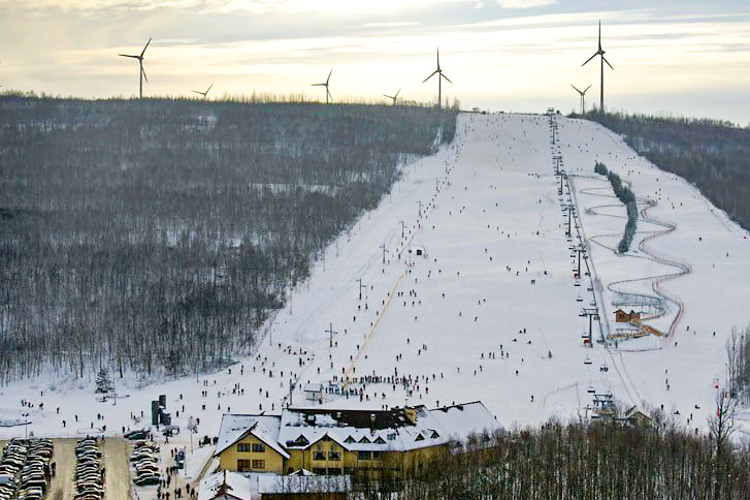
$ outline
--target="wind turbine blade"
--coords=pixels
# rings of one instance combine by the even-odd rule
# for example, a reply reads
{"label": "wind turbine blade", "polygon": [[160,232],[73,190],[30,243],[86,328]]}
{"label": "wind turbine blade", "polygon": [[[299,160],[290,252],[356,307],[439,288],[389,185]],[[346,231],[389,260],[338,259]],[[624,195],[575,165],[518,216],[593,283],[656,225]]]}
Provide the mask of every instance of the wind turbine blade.
{"label": "wind turbine blade", "polygon": [[205,91],[204,96],[211,90],[214,85],[215,84],[211,84],[207,90]]}
{"label": "wind turbine blade", "polygon": [[203,95],[203,92],[192,90],[192,92]]}
{"label": "wind turbine blade", "polygon": [[584,95],[586,91],[591,88],[592,85],[590,85],[583,91]]}
{"label": "wind turbine blade", "polygon": [[326,87],[327,94],[330,99],[331,103],[333,100],[332,95],[328,90]]}
{"label": "wind turbine blade", "polygon": [[383,96],[384,96],[391,99],[395,99],[395,97],[393,96],[383,94]]}
{"label": "wind turbine blade", "polygon": [[572,84],[570,84],[572,88],[573,88],[579,93],[581,93],[581,91],[576,87]]}
{"label": "wind turbine blade", "polygon": [[332,73],[332,68],[329,73],[328,77],[326,81],[326,85],[328,84]]}
{"label": "wind turbine blade", "polygon": [[438,73],[439,70],[436,70],[428,76],[423,82],[424,83],[430,79],[433,76]]}
{"label": "wind turbine blade", "polygon": [[581,67],[585,66],[585,65],[598,55],[599,55],[599,52],[598,52],[593,55],[581,65]]}
{"label": "wind turbine blade", "polygon": [[437,67],[438,71],[440,70],[439,55],[439,46],[437,49]]}
{"label": "wind turbine blade", "polygon": [[142,63],[142,61],[140,65],[140,70],[143,75],[146,82],[148,83],[148,82],[147,73],[146,75],[145,69]]}
{"label": "wind turbine blade", "polygon": [[311,86],[326,86],[326,83],[317,83],[315,84],[311,84]]}
{"label": "wind turbine blade", "polygon": [[613,70],[614,70],[614,69],[607,59],[603,56],[602,57],[602,58],[607,65]]}
{"label": "wind turbine blade", "polygon": [[601,51],[601,21],[599,21],[599,28],[598,43],[599,51]]}
{"label": "wind turbine blade", "polygon": [[133,55],[122,54],[118,54],[118,56],[122,56],[123,57],[139,59],[139,56]]}
{"label": "wind turbine blade", "polygon": [[403,88],[399,88],[399,89],[396,94],[395,93],[394,99],[397,98],[397,97],[402,89]]}
{"label": "wind turbine blade", "polygon": [[445,78],[448,82],[452,84],[453,82],[445,75],[441,72],[440,75],[440,77]]}
{"label": "wind turbine blade", "polygon": [[149,38],[149,39],[143,50],[140,55],[141,59],[143,57],[152,39],[153,38]]}

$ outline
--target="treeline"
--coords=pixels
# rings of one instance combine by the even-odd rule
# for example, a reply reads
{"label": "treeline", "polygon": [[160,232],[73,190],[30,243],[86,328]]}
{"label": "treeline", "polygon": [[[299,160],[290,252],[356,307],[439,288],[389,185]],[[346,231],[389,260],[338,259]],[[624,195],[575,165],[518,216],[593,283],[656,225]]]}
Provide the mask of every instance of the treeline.
{"label": "treeline", "polygon": [[729,385],[730,395],[746,405],[750,403],[750,326],[741,331],[733,331],[730,337],[727,341],[727,345]]}
{"label": "treeline", "polygon": [[86,101],[5,95],[0,101],[0,382],[42,373],[46,368],[57,372],[96,373],[102,365],[110,367],[121,377],[125,370],[173,375],[212,369],[229,363],[233,356],[250,351],[258,338],[257,331],[273,310],[282,307],[287,290],[308,276],[311,262],[365,211],[374,208],[399,177],[399,165],[408,157],[431,154],[437,137],[448,143],[455,133],[456,110],[401,106],[319,105],[304,103],[249,103],[162,99]]}
{"label": "treeline", "polygon": [[599,174],[607,177],[611,184],[614,192],[618,199],[626,206],[627,218],[628,218],[623,236],[618,245],[618,252],[622,254],[626,253],[629,249],[636,230],[638,215],[637,205],[635,196],[631,189],[623,184],[619,175],[608,170],[606,166],[600,162],[595,162],[595,172]]}
{"label": "treeline", "polygon": [[567,425],[551,422],[538,429],[527,429],[493,435],[474,436],[465,446],[456,445],[442,452],[415,471],[403,474],[393,473],[378,483],[368,481],[366,477],[358,477],[354,487],[367,499],[381,499],[385,492],[396,492],[397,497],[407,500],[458,498],[469,500],[612,500],[635,499],[664,500],[745,500],[750,487],[750,453],[747,448],[733,449],[726,442],[720,450],[713,435],[698,435],[666,422],[657,422],[652,426],[631,427],[612,422],[603,422],[587,425],[572,423]]}
{"label": "treeline", "polygon": [[623,134],[628,144],[663,170],[677,174],[695,185],[715,205],[728,213],[738,223],[750,231],[750,128],[742,128],[728,122],[705,119],[695,119],[592,112],[583,117],[600,123],[616,133]]}

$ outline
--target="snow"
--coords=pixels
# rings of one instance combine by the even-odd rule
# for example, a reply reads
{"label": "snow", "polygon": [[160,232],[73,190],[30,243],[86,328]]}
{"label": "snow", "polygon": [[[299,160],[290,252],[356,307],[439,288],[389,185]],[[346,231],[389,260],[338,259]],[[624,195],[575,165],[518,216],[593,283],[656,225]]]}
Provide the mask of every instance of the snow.
{"label": "snow", "polygon": [[[322,394],[324,407],[361,409],[423,404],[430,408],[480,400],[504,427],[540,424],[552,417],[564,420],[586,415],[594,395],[611,392],[625,407],[649,405],[680,413],[694,427],[705,429],[717,390],[725,382],[725,342],[733,328],[742,328],[749,322],[745,302],[750,290],[750,243],[745,232],[683,180],[656,168],[627,147],[620,137],[593,123],[559,118],[558,144],[552,149],[547,116],[461,114],[455,143],[404,167],[404,176],[378,206],[332,244],[314,268],[311,278],[295,290],[287,307],[274,316],[256,356],[242,359],[231,370],[142,385],[137,376],[113,377],[121,397],[113,404],[96,402],[94,374],[76,380],[73,375],[46,374],[0,387],[0,420],[14,420],[29,412],[29,432],[39,436],[80,436],[94,432],[113,434],[149,422],[150,402],[164,393],[174,422],[184,428],[190,416],[200,418],[199,435],[218,435],[222,413],[277,413],[292,393],[293,405],[305,405],[304,385],[349,379],[346,392]],[[597,297],[603,334],[616,330],[613,301],[618,290],[655,298],[655,288],[663,293],[666,313],[648,324],[666,333],[675,324],[671,337],[650,337],[585,348],[581,340],[589,321],[579,313]],[[615,247],[626,221],[605,214],[626,214],[614,199],[594,195],[587,189],[607,187],[592,174],[596,159],[631,183],[642,210],[647,196],[658,204],[645,212],[651,223],[639,219],[639,231],[662,232],[671,224],[677,229],[648,241],[646,247],[672,265],[656,262],[637,248],[645,232],[636,236],[629,256],[618,256],[598,243]],[[558,148],[568,172],[590,258],[594,287],[585,275],[577,288],[573,276],[575,253],[571,253],[551,158]],[[406,377],[407,384],[353,380],[372,375]],[[0,438],[21,435],[23,428],[0,428]],[[427,248],[428,257],[409,257],[407,248]],[[187,432],[170,441],[185,444]],[[687,267],[689,274],[682,275],[675,262]],[[361,301],[358,279],[365,285]],[[594,340],[601,336],[595,321]],[[619,281],[646,278],[618,285]]]}

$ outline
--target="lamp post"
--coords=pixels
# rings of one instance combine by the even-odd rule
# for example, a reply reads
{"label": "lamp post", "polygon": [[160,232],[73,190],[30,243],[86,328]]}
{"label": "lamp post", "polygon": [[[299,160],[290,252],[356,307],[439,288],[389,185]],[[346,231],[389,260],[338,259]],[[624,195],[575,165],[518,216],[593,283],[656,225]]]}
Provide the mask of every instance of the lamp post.
{"label": "lamp post", "polygon": [[25,431],[25,439],[28,440],[28,418],[30,414],[28,413],[23,413],[22,415],[25,419],[25,425],[24,423]]}

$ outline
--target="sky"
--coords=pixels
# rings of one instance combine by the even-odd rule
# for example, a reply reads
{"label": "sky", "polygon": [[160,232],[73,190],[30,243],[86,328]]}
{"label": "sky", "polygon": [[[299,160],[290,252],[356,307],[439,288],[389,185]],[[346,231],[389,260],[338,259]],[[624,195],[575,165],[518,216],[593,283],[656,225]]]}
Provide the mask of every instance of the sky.
{"label": "sky", "polygon": [[192,92],[214,86],[209,95],[215,98],[263,93],[304,94],[310,99],[325,99],[324,89],[309,84],[323,82],[332,68],[330,90],[334,100],[351,99],[381,102],[401,88],[400,98],[421,102],[436,101],[437,79],[422,83],[436,68],[436,50],[439,45],[441,68],[453,83],[443,82],[443,98],[458,99],[463,109],[541,112],[552,106],[566,113],[579,108],[581,99],[569,84],[591,89],[586,94],[587,107],[599,103],[599,59],[580,67],[597,49],[598,20],[602,22],[602,44],[613,70],[605,68],[605,106],[610,110],[720,119],[750,126],[750,14],[747,0],[374,0],[0,0],[0,89],[91,98],[132,97],[138,94],[138,62],[116,54],[139,54],[149,37],[154,37],[145,55],[145,96],[198,96]]}

